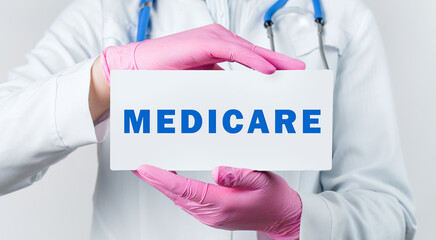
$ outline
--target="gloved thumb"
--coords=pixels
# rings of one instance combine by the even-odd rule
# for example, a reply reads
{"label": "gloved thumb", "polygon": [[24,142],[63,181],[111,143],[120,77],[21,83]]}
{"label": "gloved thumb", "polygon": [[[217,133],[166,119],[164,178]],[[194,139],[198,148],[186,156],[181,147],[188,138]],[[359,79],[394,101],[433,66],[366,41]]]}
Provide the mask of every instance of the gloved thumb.
{"label": "gloved thumb", "polygon": [[224,187],[235,188],[243,190],[255,190],[263,188],[270,182],[270,177],[268,172],[250,170],[250,169],[239,168],[235,168],[224,166],[220,166],[213,169],[212,173],[212,177],[215,183],[219,185]]}

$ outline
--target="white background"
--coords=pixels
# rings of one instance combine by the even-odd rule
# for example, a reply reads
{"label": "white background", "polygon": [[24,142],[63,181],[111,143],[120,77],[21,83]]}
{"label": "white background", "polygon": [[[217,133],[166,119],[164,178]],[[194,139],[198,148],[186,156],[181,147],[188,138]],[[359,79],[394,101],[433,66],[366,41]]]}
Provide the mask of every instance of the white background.
{"label": "white background", "polygon": [[[416,199],[416,209],[419,225],[416,240],[434,239],[436,223],[436,189],[433,184],[436,180],[436,123],[436,33],[433,14],[436,7],[436,1],[432,0],[364,0],[374,11],[381,29],[390,63],[398,117],[404,154],[411,182]],[[86,239],[90,230],[92,199],[97,163],[95,145],[78,150],[66,159],[51,168],[43,179],[31,187],[0,198],[0,239]],[[24,55],[32,48],[55,17],[70,1],[66,0],[40,0],[36,1],[26,0],[15,1],[0,0],[0,82],[4,81],[8,70],[24,63]]]}

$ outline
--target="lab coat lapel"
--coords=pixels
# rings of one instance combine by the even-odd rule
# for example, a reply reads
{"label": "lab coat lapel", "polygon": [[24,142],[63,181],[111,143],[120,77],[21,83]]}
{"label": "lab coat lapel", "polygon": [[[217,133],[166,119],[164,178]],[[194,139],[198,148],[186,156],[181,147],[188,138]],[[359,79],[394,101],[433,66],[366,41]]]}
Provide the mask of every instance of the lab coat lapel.
{"label": "lab coat lapel", "polygon": [[[151,19],[149,31],[147,38],[156,38],[183,31],[213,23],[212,19],[205,3],[203,0],[155,0],[154,4],[150,13]],[[139,0],[102,0],[103,10],[103,47],[113,46],[127,44],[135,41],[139,14]]]}
{"label": "lab coat lapel", "polygon": [[123,45],[134,41],[136,37],[136,31],[139,9],[139,0],[102,0],[103,20],[103,27],[102,32],[103,40],[103,47]]}
{"label": "lab coat lapel", "polygon": [[155,5],[151,12],[151,38],[156,38],[191,29],[214,23],[204,0],[156,0]]}

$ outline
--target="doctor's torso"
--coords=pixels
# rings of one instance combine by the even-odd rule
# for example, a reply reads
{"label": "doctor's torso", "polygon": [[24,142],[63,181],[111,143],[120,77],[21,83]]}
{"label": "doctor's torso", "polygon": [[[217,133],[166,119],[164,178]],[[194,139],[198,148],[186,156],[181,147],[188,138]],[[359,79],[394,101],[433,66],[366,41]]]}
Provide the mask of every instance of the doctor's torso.
{"label": "doctor's torso", "polygon": [[[92,237],[96,239],[220,239],[256,239],[256,233],[248,231],[231,232],[212,228],[204,225],[181,210],[163,195],[139,179],[130,172],[120,171],[111,171],[109,165],[109,146],[110,140],[109,136],[98,147],[99,164],[97,181],[94,196],[94,211]],[[152,8],[150,29],[147,38],[155,38],[209,24],[217,23],[234,30],[236,34],[262,47],[269,48],[269,43],[263,23],[263,14],[275,1],[269,0],[263,1],[257,0],[245,1],[237,14],[228,10],[233,1],[171,0],[157,0]],[[309,69],[322,69],[317,34],[317,27],[313,20],[313,7],[310,0],[297,0],[291,1],[273,16],[276,51],[304,61]],[[135,40],[136,34],[139,1],[133,0],[123,1],[103,0],[103,48],[113,45],[125,45]],[[326,7],[326,18],[333,20],[331,25],[327,19],[325,39],[327,59],[332,70],[336,73],[338,58],[347,40],[347,35],[342,32],[343,27],[333,23],[341,17]],[[319,172],[279,172],[285,178],[291,187],[298,191],[316,193],[322,191]],[[204,181],[211,182],[210,172],[179,172],[179,174]],[[227,70],[241,70],[246,68],[235,63],[221,63],[222,67]],[[144,146],[145,152],[148,146]]]}
{"label": "doctor's torso", "polygon": [[[90,109],[93,65],[106,47],[124,45],[136,41],[140,0],[75,0],[63,11],[28,55],[26,63],[9,72],[7,81],[0,85],[0,160],[0,196],[29,186],[40,179],[50,166],[60,161],[80,147],[98,143],[99,166],[94,196],[92,239],[176,239],[241,240],[256,239],[257,232],[250,231],[226,231],[208,227],[180,209],[168,198],[130,172],[110,170],[110,139],[108,129],[110,118],[102,117],[95,122]],[[300,239],[412,239],[416,230],[413,199],[401,151],[387,62],[381,37],[373,13],[359,0],[321,0],[325,22],[323,39],[327,61],[334,76],[333,98],[332,169],[328,171],[312,171],[278,172],[299,195],[302,203],[300,230]],[[263,23],[263,15],[276,0],[154,0],[148,37],[153,39],[213,23],[220,24],[256,45],[269,48],[270,44]],[[305,62],[308,69],[323,69],[318,39],[318,31],[311,0],[291,0],[272,17],[276,51]],[[211,172],[178,172],[181,175],[211,183]],[[227,70],[253,71],[234,63],[221,63],[221,67]],[[154,50],[170,55],[170,50],[163,47]],[[310,99],[316,91],[304,91]],[[323,86],[312,86],[319,92]],[[150,146],[143,146],[144,152]],[[116,58],[122,62],[125,58]],[[103,86],[108,87],[103,79]]]}

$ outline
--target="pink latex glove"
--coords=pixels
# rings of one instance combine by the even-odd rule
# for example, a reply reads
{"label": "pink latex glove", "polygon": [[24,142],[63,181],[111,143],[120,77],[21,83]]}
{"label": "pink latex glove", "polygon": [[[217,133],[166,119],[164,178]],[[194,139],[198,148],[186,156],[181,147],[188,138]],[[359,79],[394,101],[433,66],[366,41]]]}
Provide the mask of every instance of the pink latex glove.
{"label": "pink latex glove", "polygon": [[277,70],[305,70],[305,65],[303,62],[269,50],[256,46],[217,24],[213,24],[202,27],[155,39],[146,40],[142,42],[129,44],[123,46],[109,47],[101,53],[101,65],[105,76],[109,84],[111,70],[163,70],[222,69],[216,64],[224,61],[236,62],[266,74],[270,74]]}
{"label": "pink latex glove", "polygon": [[134,173],[140,178],[151,185],[171,199],[178,206],[204,224],[217,228],[229,230],[253,230],[265,232],[274,239],[299,239],[302,204],[299,195],[288,185],[284,179],[274,173],[227,167],[217,167],[212,172],[213,179],[218,185],[210,184],[180,176],[171,172],[149,165],[141,165]]}

